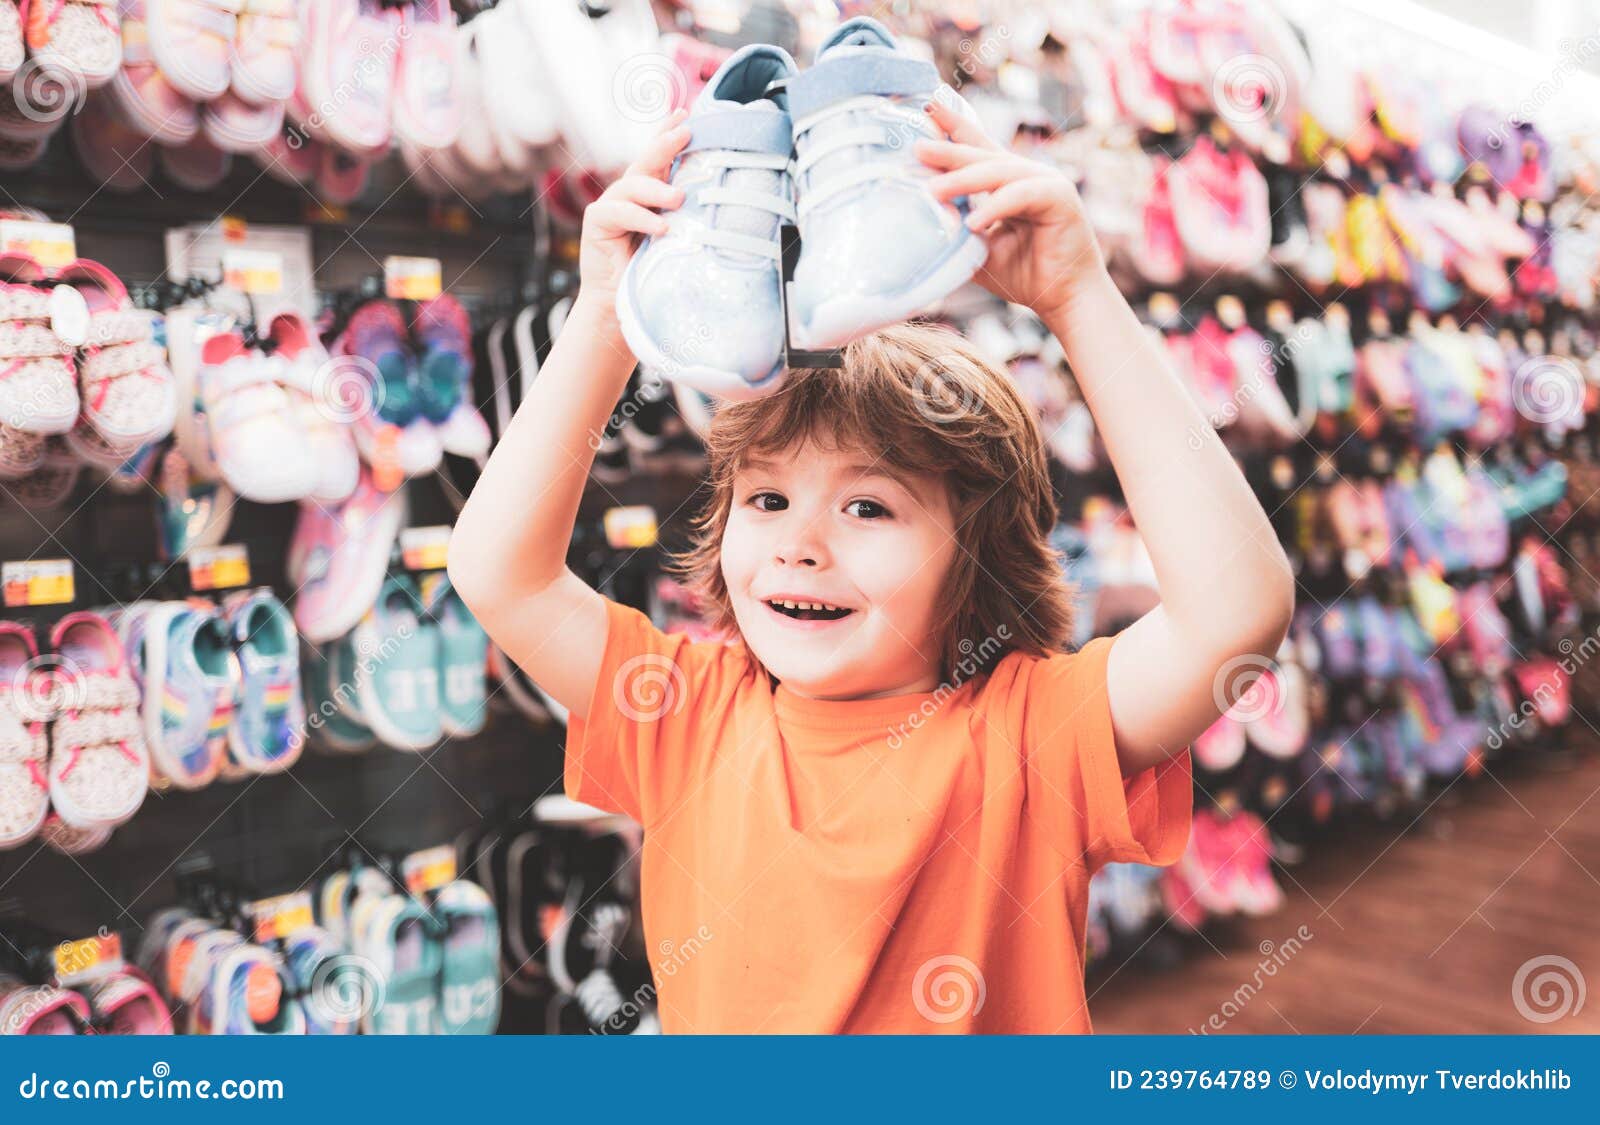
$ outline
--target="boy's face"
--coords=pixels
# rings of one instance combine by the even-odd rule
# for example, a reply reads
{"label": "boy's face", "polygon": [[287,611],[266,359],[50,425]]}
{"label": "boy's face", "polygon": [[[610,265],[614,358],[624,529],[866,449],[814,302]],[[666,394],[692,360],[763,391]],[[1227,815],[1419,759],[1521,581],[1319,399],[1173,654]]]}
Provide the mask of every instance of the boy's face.
{"label": "boy's face", "polygon": [[[721,545],[721,568],[741,633],[755,656],[792,691],[815,698],[856,699],[934,690],[939,685],[937,638],[933,635],[936,601],[957,549],[947,488],[936,476],[896,479],[881,457],[822,449],[810,441],[781,455],[754,459],[736,474],[730,512]],[[780,601],[822,604],[823,610],[785,608]]]}

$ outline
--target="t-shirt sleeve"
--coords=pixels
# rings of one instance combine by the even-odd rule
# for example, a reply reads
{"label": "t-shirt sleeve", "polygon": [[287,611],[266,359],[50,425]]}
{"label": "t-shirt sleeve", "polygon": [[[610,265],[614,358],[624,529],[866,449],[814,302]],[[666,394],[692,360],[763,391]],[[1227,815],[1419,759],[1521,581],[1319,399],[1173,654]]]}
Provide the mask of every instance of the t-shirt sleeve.
{"label": "t-shirt sleeve", "polygon": [[726,645],[663,632],[637,609],[606,599],[607,631],[604,655],[584,720],[569,720],[564,775],[566,792],[574,799],[610,811],[623,813],[646,825],[677,799],[694,770],[705,768],[703,758],[717,732],[718,716],[731,708],[734,693],[749,671],[749,663],[742,651]]}
{"label": "t-shirt sleeve", "polygon": [[1165,865],[1180,858],[1189,836],[1193,796],[1188,750],[1125,781],[1117,758],[1107,686],[1107,664],[1114,637],[1093,639],[1076,654],[1056,654],[1033,664],[1023,718],[1023,750],[1027,763],[1027,808],[1051,841],[1069,860],[1082,858],[1092,872],[1112,861]]}

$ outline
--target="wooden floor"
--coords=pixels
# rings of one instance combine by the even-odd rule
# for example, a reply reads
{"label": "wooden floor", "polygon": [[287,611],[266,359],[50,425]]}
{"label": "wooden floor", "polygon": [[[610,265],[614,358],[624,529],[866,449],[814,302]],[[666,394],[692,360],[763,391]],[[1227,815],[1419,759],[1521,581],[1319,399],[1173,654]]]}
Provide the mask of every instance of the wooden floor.
{"label": "wooden floor", "polygon": [[[1187,955],[1169,969],[1152,965],[1151,950],[1171,952],[1178,939],[1163,933],[1133,960],[1092,971],[1088,983],[1093,1024],[1098,1033],[1385,1033],[1600,1033],[1600,751],[1589,750],[1536,768],[1496,768],[1495,775],[1453,785],[1415,825],[1366,825],[1319,847],[1283,881],[1288,902],[1275,916],[1226,923],[1181,941]],[[1525,1007],[1535,1015],[1570,1012],[1547,1023],[1521,1014],[1512,992],[1520,968],[1535,958],[1564,958],[1574,967],[1533,965],[1525,974]],[[1310,936],[1296,950],[1291,941],[1303,925]],[[1560,974],[1541,987],[1533,986],[1547,971]]]}

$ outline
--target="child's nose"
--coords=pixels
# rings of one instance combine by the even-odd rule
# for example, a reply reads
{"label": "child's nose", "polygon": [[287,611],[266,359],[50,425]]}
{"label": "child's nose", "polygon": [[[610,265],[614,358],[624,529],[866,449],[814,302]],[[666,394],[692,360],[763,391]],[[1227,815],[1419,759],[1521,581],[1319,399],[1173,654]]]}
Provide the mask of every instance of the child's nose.
{"label": "child's nose", "polygon": [[797,528],[793,533],[780,539],[775,555],[775,561],[780,565],[808,566],[815,567],[821,565],[825,560],[825,551],[819,539],[806,528]]}

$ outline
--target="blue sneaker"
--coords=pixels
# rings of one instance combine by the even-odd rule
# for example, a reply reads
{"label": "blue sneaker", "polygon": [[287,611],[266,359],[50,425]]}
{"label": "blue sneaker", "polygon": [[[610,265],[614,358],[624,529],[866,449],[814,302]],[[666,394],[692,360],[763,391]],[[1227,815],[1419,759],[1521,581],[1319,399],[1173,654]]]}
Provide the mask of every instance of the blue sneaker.
{"label": "blue sneaker", "polygon": [[227,756],[228,731],[231,727],[237,687],[225,625],[219,613],[184,601],[155,604],[118,620],[126,629],[125,648],[141,652],[142,690],[141,719],[156,771],[181,789],[198,789],[216,780]]}
{"label": "blue sneaker", "polygon": [[224,604],[241,675],[237,710],[228,735],[233,758],[254,773],[276,772],[288,768],[299,756],[303,748],[306,717],[301,693],[297,635],[288,609],[267,589],[259,589],[231,594]]}
{"label": "blue sneaker", "polygon": [[943,138],[921,107],[940,93],[940,80],[935,65],[902,52],[884,26],[866,16],[843,22],[819,48],[814,65],[790,83],[788,105],[792,117],[801,251],[791,288],[791,314],[796,342],[809,348],[829,348],[920,313],[965,283],[987,258],[987,244],[965,226],[966,201],[941,202],[925,188],[934,173],[913,153],[914,140]]}
{"label": "blue sneaker", "polygon": [[656,374],[723,398],[748,400],[776,389],[784,372],[784,330],[780,292],[780,224],[795,221],[789,164],[792,142],[785,90],[767,92],[773,81],[792,79],[797,71],[791,56],[776,46],[757,44],[744,47],[728,58],[696,99],[688,121],[692,137],[670,172],[669,181],[686,192],[683,206],[667,214],[668,233],[646,239],[631,259],[618,290],[618,312],[625,339],[642,365]]}

